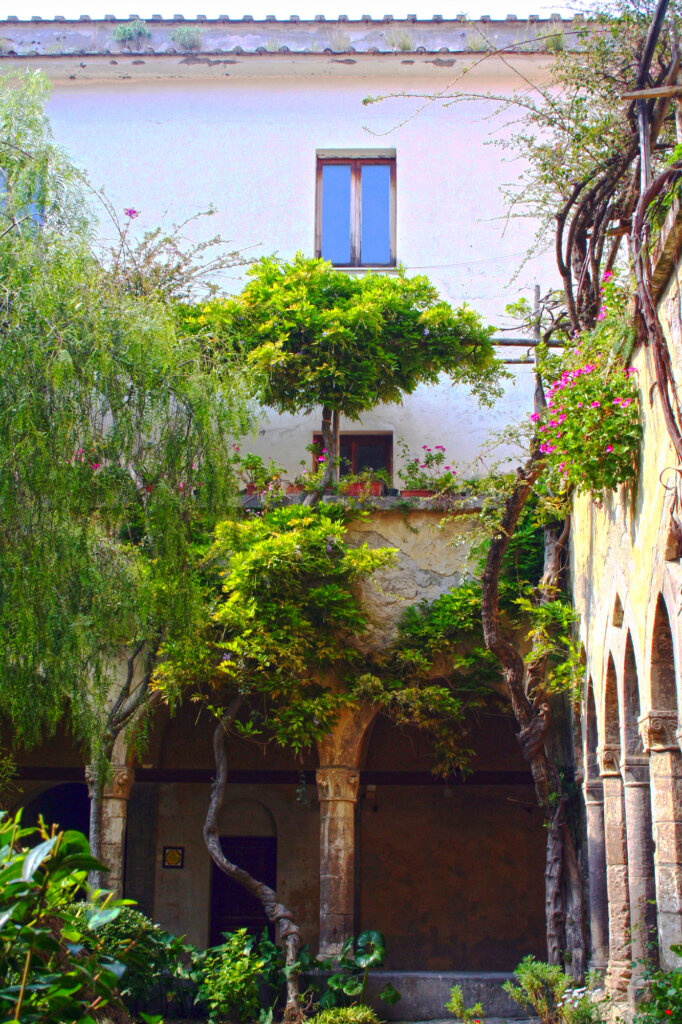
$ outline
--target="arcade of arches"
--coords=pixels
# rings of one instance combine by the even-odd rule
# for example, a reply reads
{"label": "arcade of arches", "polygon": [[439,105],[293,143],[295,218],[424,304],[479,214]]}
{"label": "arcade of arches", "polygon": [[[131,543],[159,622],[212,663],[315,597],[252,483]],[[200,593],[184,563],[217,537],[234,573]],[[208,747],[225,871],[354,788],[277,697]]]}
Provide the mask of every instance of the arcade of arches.
{"label": "arcade of arches", "polygon": [[[680,966],[670,947],[682,943],[682,572],[679,517],[681,477],[656,395],[652,350],[639,347],[630,360],[637,371],[643,424],[643,440],[637,483],[596,501],[584,496],[575,502],[571,528],[571,586],[586,660],[586,683],[582,708],[583,786],[586,807],[592,967],[605,970],[608,987],[621,998],[635,999],[641,987],[642,959],[658,959],[663,967]],[[677,380],[682,379],[682,324],[675,229],[679,235],[680,216],[663,242],[656,275],[659,309]]]}
{"label": "arcade of arches", "polygon": [[[502,703],[479,715],[475,725],[477,751],[471,776],[459,783],[434,777],[428,741],[416,731],[397,729],[384,718],[343,720],[318,754],[297,762],[286,751],[262,748],[236,739],[229,744],[230,776],[228,798],[222,813],[221,832],[236,860],[272,884],[296,913],[306,941],[325,955],[337,953],[346,936],[376,926],[386,934],[391,970],[509,971],[529,951],[542,955],[544,943],[544,834],[531,779],[514,737],[515,724]],[[106,803],[116,822],[127,817],[125,846],[116,851],[120,864],[108,859],[125,893],[166,928],[200,945],[217,940],[221,932],[246,924],[260,931],[265,924],[258,904],[254,905],[213,869],[203,843],[202,828],[212,775],[212,720],[189,705],[172,718],[160,711],[142,762],[117,769]],[[65,762],[63,737],[24,758],[21,802],[33,818],[42,815],[87,830],[87,794],[76,752]]]}

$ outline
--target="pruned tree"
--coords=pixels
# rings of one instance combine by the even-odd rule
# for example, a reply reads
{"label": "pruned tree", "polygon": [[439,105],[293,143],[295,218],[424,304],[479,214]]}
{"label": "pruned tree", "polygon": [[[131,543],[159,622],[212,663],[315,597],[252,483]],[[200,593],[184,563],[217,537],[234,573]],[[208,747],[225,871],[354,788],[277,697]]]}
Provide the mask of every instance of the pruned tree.
{"label": "pruned tree", "polygon": [[359,277],[335,270],[328,262],[299,255],[288,264],[269,257],[258,261],[247,273],[253,278],[237,298],[206,305],[201,313],[208,328],[242,348],[260,373],[262,402],[280,412],[307,413],[322,407],[321,430],[327,455],[326,484],[338,476],[340,416],[354,420],[380,403],[399,402],[421,384],[433,384],[445,373],[454,382],[468,384],[481,403],[490,404],[500,395],[500,365],[494,360],[491,342],[492,329],[484,327],[477,313],[466,305],[453,310],[424,276],[368,274]]}

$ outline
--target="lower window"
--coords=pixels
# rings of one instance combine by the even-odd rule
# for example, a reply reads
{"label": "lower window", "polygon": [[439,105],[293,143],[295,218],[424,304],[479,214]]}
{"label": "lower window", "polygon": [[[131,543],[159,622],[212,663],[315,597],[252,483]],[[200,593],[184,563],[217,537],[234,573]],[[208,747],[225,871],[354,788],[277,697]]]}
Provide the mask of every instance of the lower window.
{"label": "lower window", "polygon": [[[391,433],[373,434],[363,434],[341,433],[340,438],[340,476],[355,475],[367,470],[372,471],[385,470],[391,479],[392,474],[392,444],[393,438]],[[314,443],[318,448],[322,448],[323,440],[321,434],[314,434]]]}

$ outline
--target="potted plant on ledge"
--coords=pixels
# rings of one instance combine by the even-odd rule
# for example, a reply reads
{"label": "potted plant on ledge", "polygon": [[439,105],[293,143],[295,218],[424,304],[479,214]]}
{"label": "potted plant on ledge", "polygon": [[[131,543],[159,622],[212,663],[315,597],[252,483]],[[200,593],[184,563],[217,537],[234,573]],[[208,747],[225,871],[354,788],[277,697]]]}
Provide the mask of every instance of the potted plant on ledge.
{"label": "potted plant on ledge", "polygon": [[421,455],[412,455],[404,439],[399,439],[398,444],[405,465],[396,473],[402,483],[401,496],[411,498],[431,497],[437,494],[451,494],[461,489],[456,470],[450,464],[446,464],[446,449],[441,445],[428,446],[423,444]]}

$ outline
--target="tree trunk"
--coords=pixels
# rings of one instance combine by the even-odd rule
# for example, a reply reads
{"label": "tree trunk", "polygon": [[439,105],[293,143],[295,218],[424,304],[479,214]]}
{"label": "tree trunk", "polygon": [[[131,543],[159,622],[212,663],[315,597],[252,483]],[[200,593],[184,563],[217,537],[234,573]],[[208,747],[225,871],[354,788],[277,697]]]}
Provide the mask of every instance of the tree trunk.
{"label": "tree trunk", "polygon": [[[90,800],[89,817],[89,843],[92,856],[101,862],[102,854],[102,830],[103,796],[105,781],[103,766],[99,762],[87,765],[85,770]],[[102,888],[102,871],[91,871],[88,875],[89,884],[94,888]]]}
{"label": "tree trunk", "polygon": [[335,456],[334,443],[333,413],[331,409],[325,406],[322,411],[322,428],[323,448],[326,449],[325,461],[325,470],[323,482],[323,486],[327,487],[331,486],[333,480],[334,460]]}
{"label": "tree trunk", "polygon": [[[502,560],[521,513],[535,482],[545,466],[537,449],[523,468],[518,470],[515,486],[506,502],[498,534],[492,539],[482,579],[482,625],[486,645],[500,660],[505,684],[520,731],[518,737],[524,757],[529,762],[539,804],[549,823],[546,859],[546,922],[549,963],[562,963],[564,948],[570,953],[570,973],[575,977],[582,977],[585,967],[585,949],[582,902],[581,882],[573,836],[565,820],[565,800],[561,792],[561,781],[557,767],[548,757],[545,748],[545,736],[551,724],[551,711],[546,703],[535,706],[533,695],[544,675],[546,657],[530,658],[527,666],[517,650],[502,631],[499,615],[499,577]],[[545,595],[557,585],[560,568],[560,553],[568,531],[567,525],[546,551],[545,572],[539,591]],[[566,913],[566,901],[571,903],[571,914]],[[570,916],[570,928],[565,927]]]}
{"label": "tree trunk", "polygon": [[242,704],[242,698],[237,697],[231,703],[214,732],[213,744],[216,769],[216,776],[213,783],[203,831],[204,839],[211,857],[218,868],[257,898],[262,904],[268,921],[279,926],[280,934],[285,944],[286,981],[287,991],[285,1021],[302,1021],[299,997],[298,973],[295,968],[302,939],[300,930],[294,921],[291,911],[277,900],[277,895],[271,888],[253,878],[247,871],[233,864],[225,857],[219,838],[218,816],[224,800],[227,777],[227,760],[225,748],[226,735]]}

